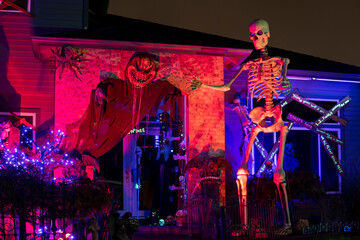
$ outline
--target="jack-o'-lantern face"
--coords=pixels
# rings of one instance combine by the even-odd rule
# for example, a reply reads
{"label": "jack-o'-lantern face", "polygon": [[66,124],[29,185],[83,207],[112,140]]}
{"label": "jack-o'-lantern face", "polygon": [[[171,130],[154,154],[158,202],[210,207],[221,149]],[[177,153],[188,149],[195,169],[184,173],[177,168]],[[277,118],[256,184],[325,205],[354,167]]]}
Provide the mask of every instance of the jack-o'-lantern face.
{"label": "jack-o'-lantern face", "polygon": [[157,72],[158,68],[154,60],[149,56],[145,54],[138,54],[133,57],[130,60],[125,70],[125,75],[126,79],[130,81],[134,86],[138,87],[142,87],[146,85],[155,79]]}

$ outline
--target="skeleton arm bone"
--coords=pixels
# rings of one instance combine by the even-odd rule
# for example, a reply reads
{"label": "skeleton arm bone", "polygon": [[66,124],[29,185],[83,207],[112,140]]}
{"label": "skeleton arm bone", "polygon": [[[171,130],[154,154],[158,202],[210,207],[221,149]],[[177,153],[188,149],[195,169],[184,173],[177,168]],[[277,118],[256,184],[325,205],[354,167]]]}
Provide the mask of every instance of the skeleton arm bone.
{"label": "skeleton arm bone", "polygon": [[218,90],[223,91],[229,91],[232,84],[235,80],[241,73],[243,71],[248,69],[247,66],[247,64],[243,64],[239,70],[231,80],[227,83],[223,85],[210,85],[202,83],[197,77],[196,79],[191,81],[190,85],[188,88],[192,91],[198,89],[202,87]]}
{"label": "skeleton arm bone", "polygon": [[284,65],[284,76],[287,76],[287,72],[288,64],[290,63],[290,59],[286,58],[282,58]]}
{"label": "skeleton arm bone", "polygon": [[281,82],[281,86],[280,88],[283,92],[285,89],[285,94],[288,94],[290,92],[291,88],[291,83],[287,78],[287,71],[288,65],[290,62],[291,61],[287,58],[282,58],[283,64],[284,62],[283,77]]}
{"label": "skeleton arm bone", "polygon": [[209,88],[210,88],[222,91],[229,91],[232,84],[235,80],[242,72],[243,71],[247,69],[246,64],[245,64],[243,65],[242,65],[238,72],[235,75],[227,84],[221,85],[215,86],[217,85],[211,85],[203,84],[204,87]]}

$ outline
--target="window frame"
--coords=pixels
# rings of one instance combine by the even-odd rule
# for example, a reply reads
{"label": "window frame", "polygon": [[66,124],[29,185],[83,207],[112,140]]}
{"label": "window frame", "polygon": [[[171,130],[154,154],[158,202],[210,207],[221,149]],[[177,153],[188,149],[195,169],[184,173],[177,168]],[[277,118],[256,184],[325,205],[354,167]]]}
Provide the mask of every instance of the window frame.
{"label": "window frame", "polygon": [[[31,11],[32,0],[25,0],[27,1],[27,5],[25,10],[30,13]],[[21,13],[22,11],[15,9],[8,10],[2,9],[0,11],[1,12],[16,13],[14,12],[19,13],[19,12]],[[1,4],[0,5],[3,4],[7,4],[5,3],[4,3],[0,0]],[[13,3],[16,4],[16,1]]]}
{"label": "window frame", "polygon": [[[339,139],[341,139],[341,134],[343,129],[342,125],[338,122],[334,123],[328,123],[324,122],[321,126],[322,129],[329,131],[336,132]],[[321,150],[322,146],[319,133],[317,139],[318,154],[317,158],[318,174],[321,182],[322,179],[322,155]],[[331,102],[337,104],[341,101],[340,100],[331,98],[305,98],[312,102],[318,101],[316,102]],[[326,194],[330,195],[337,194],[342,194],[342,176],[337,172],[338,180],[338,191],[326,191]],[[251,169],[251,174],[255,174],[256,170],[255,167],[257,159],[255,159],[255,148],[253,145],[251,152],[251,156],[254,160],[254,164],[252,164]],[[342,163],[342,147],[339,143],[337,146],[337,157],[339,162]],[[307,131],[311,131],[304,127],[295,124],[290,131],[296,130]],[[254,104],[257,100],[257,96],[253,96],[252,100],[247,102],[250,102],[250,109],[254,109]],[[274,145],[277,140],[276,132],[274,132],[272,138]],[[342,117],[341,109],[337,110],[337,116]],[[277,160],[277,153],[273,160],[276,166]],[[286,125],[290,122],[286,119],[282,119]],[[282,96],[277,98],[280,100],[286,98]],[[315,122],[308,122],[313,124]],[[268,148],[267,151],[271,151]],[[276,98],[273,99],[276,100]]]}
{"label": "window frame", "polygon": [[[15,114],[20,117],[32,117],[32,122],[31,124],[36,127],[37,117],[37,113],[33,112],[12,112]],[[32,147],[32,151],[35,152],[36,148],[35,149],[36,136],[36,132],[34,129],[32,132],[32,140],[33,142]],[[14,116],[11,113],[7,112],[2,112],[1,110],[0,115],[3,116],[10,116],[8,117]]]}

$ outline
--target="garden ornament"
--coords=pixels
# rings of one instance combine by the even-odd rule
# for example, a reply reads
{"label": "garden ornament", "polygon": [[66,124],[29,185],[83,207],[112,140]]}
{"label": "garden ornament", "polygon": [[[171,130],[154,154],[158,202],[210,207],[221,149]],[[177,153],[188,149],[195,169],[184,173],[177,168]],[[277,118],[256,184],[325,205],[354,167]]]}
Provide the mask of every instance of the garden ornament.
{"label": "garden ornament", "polygon": [[176,226],[182,227],[183,226],[186,224],[187,212],[186,210],[178,210],[175,215]]}
{"label": "garden ornament", "polygon": [[113,210],[110,214],[108,218],[109,230],[109,239],[112,240],[128,240],[132,239],[132,235],[136,232],[139,231],[139,224],[138,220],[129,218],[133,215],[132,214],[131,212],[126,212],[120,219],[120,215],[117,210]]}
{"label": "garden ornament", "polygon": [[168,215],[165,220],[165,225],[169,225],[168,226],[175,224],[173,223],[176,223],[175,217],[171,215]]}
{"label": "garden ornament", "polygon": [[100,227],[97,222],[97,219],[94,217],[92,217],[90,221],[90,223],[87,227],[86,229],[87,233],[87,236],[90,232],[92,235],[92,240],[98,240],[99,238],[99,233]]}
{"label": "garden ornament", "polygon": [[256,50],[260,51],[260,58],[249,61],[241,66],[239,70],[229,83],[218,86],[203,84],[197,77],[191,82],[189,88],[193,90],[203,87],[226,91],[230,90],[230,86],[242,71],[248,70],[248,89],[252,97],[256,96],[258,101],[265,97],[265,107],[257,107],[250,111],[249,116],[256,125],[250,132],[250,137],[243,160],[237,172],[237,184],[239,197],[239,201],[241,208],[242,223],[248,227],[247,204],[247,182],[249,173],[248,168],[248,162],[253,144],[259,132],[269,133],[280,132],[280,141],[277,165],[274,174],[274,182],[278,189],[284,214],[284,226],[278,233],[284,235],[292,233],[286,186],[285,172],[283,168],[284,153],[286,137],[289,130],[282,120],[282,110],[280,105],[274,106],[273,98],[279,96],[282,91],[286,93],[290,92],[291,85],[286,76],[287,72],[287,67],[290,61],[288,58],[270,57],[267,52],[267,46],[270,36],[269,25],[264,19],[258,19],[250,23],[249,28],[249,35]]}

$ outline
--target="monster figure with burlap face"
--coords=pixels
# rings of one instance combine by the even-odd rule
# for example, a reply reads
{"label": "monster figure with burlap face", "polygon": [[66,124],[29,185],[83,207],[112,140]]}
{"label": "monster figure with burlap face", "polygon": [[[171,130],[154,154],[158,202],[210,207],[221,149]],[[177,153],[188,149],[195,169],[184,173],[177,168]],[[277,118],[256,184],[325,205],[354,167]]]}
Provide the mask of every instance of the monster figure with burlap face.
{"label": "monster figure with burlap face", "polygon": [[274,181],[278,189],[283,209],[284,223],[284,227],[277,232],[282,235],[287,235],[292,233],[286,188],[286,183],[285,172],[283,168],[284,150],[288,128],[284,123],[282,119],[282,110],[280,105],[274,105],[273,99],[278,97],[282,92],[289,93],[291,85],[287,78],[287,66],[290,62],[288,58],[274,57],[269,56],[266,47],[269,41],[270,32],[268,23],[262,19],[258,19],[250,23],[249,28],[249,37],[253,42],[254,48],[260,52],[260,58],[249,61],[241,66],[239,70],[229,83],[218,86],[204,84],[198,79],[193,80],[189,88],[193,90],[203,87],[224,91],[228,91],[231,85],[243,70],[248,70],[248,90],[251,96],[257,95],[258,102],[265,97],[265,106],[255,108],[250,111],[249,116],[256,125],[251,129],[250,138],[241,164],[237,172],[237,183],[242,224],[248,227],[247,204],[247,182],[249,173],[248,166],[248,162],[253,144],[259,132],[269,133],[280,132],[280,139],[278,160],[274,174]]}
{"label": "monster figure with burlap face", "polygon": [[[156,78],[159,68],[159,63],[153,59],[154,57],[149,54],[145,53],[135,53],[130,59],[125,69],[125,79],[131,83],[135,88],[140,88],[144,87],[150,83]],[[95,101],[98,105],[102,105],[104,102],[108,102],[108,99],[104,90],[98,87],[95,92]],[[166,78],[158,79],[160,80],[165,80]]]}
{"label": "monster figure with burlap face", "polygon": [[126,79],[130,81],[134,86],[138,87],[142,87],[146,85],[155,79],[158,70],[158,66],[156,65],[155,61],[151,59],[151,57],[145,54],[135,54],[130,60],[125,70],[125,75]]}

